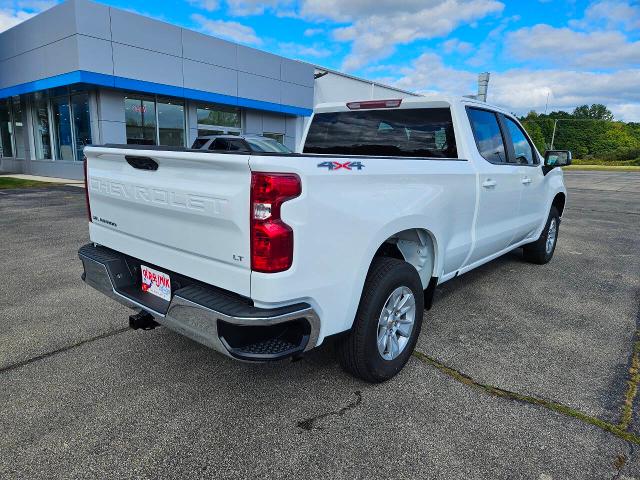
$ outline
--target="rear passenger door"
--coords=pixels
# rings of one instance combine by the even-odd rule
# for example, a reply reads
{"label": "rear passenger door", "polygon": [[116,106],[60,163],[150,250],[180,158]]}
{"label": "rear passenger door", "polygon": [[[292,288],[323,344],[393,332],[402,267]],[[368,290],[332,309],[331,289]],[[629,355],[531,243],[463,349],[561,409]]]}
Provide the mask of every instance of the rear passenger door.
{"label": "rear passenger door", "polygon": [[467,106],[467,112],[477,148],[473,160],[478,172],[479,190],[479,199],[476,223],[474,247],[466,264],[469,265],[482,260],[508,247],[521,228],[519,224],[519,208],[522,183],[520,179],[520,166],[512,161],[508,149],[507,137],[503,134],[499,114],[491,110]]}

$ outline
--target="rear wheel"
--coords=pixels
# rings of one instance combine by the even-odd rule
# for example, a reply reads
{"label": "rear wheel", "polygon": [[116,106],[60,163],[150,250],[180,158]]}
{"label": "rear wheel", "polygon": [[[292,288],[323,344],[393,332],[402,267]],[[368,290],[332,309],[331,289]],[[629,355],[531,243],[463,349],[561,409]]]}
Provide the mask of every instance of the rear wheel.
{"label": "rear wheel", "polygon": [[353,327],[338,343],[338,358],[343,368],[353,375],[369,382],[381,382],[391,378],[403,368],[411,356],[421,329],[424,304],[422,285],[416,269],[408,263],[397,259],[384,257],[374,259],[368,274]]}
{"label": "rear wheel", "polygon": [[524,259],[532,263],[541,264],[548,263],[553,256],[557,241],[559,230],[560,217],[557,208],[552,206],[544,229],[539,239],[535,242],[528,244],[523,247]]}

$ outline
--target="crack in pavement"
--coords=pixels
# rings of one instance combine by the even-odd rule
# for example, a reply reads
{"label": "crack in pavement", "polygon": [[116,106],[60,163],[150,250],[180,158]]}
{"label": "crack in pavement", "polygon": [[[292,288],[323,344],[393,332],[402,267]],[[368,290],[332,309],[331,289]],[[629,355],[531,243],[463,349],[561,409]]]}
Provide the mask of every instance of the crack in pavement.
{"label": "crack in pavement", "polygon": [[[630,431],[633,423],[634,405],[640,385],[640,308],[639,306],[636,323],[637,328],[633,336],[633,346],[629,361],[627,388],[622,405],[619,426],[625,430]],[[614,461],[614,466],[617,471],[611,480],[617,480],[629,477],[623,477],[622,473],[625,466],[634,455],[635,449],[633,442],[627,441],[628,450],[627,455],[618,455]]]}
{"label": "crack in pavement", "polygon": [[[620,428],[629,429],[633,419],[633,407],[640,383],[640,328],[634,333],[634,339],[633,348],[629,363],[629,377],[626,384],[628,385],[623,402],[621,416],[619,424]],[[639,315],[639,324],[640,322],[640,313]]]}
{"label": "crack in pavement", "polygon": [[478,382],[471,377],[446,365],[439,361],[415,349],[413,356],[426,364],[434,367],[451,378],[458,382],[481,390],[490,395],[512,400],[531,405],[542,407],[560,414],[574,418],[597,427],[631,443],[640,445],[640,436],[636,435],[624,428],[619,424],[613,424],[597,418],[558,402],[528,395],[526,395]]}
{"label": "crack in pavement", "polygon": [[315,429],[321,430],[322,428],[315,425],[318,421],[330,416],[342,416],[351,410],[359,406],[362,400],[362,395],[361,391],[355,391],[354,394],[356,399],[345,406],[337,410],[323,413],[306,419],[298,422],[297,425],[301,429],[309,431]]}
{"label": "crack in pavement", "polygon": [[76,348],[91,342],[117,335],[130,330],[129,326],[120,329],[102,334],[86,339],[74,344],[70,345],[48,352],[42,354],[35,357],[0,368],[0,374],[23,367],[30,364]]}

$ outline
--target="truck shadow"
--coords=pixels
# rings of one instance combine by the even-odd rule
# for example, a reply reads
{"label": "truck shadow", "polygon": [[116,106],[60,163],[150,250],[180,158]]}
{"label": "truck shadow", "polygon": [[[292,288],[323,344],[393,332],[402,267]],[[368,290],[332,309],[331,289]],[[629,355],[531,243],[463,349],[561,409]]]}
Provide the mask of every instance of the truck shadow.
{"label": "truck shadow", "polygon": [[[239,362],[226,357],[166,328],[159,328],[154,335],[157,339],[153,347],[149,346],[149,352],[151,356],[161,355],[164,349],[173,350],[177,348],[183,351],[199,352],[196,362],[198,368],[206,368],[214,364],[221,365],[233,375],[242,377],[242,381],[272,381],[277,377],[288,378],[291,382],[294,377],[292,373],[302,369],[309,373],[313,370],[322,375],[330,371],[332,375],[339,375],[348,378],[353,382],[363,385],[363,383],[342,372],[336,360],[336,344],[338,340],[338,336],[327,337],[322,345],[308,352],[299,360],[285,360],[274,362],[257,363]],[[510,265],[524,264],[520,250],[516,250],[468,273],[461,277],[455,278],[437,288],[433,307],[437,309],[437,303],[448,301],[450,297],[455,299],[455,293],[463,283],[468,286],[481,281],[493,272],[506,268]],[[194,368],[193,359],[187,359],[192,355],[187,355],[181,365],[174,366],[189,369]],[[182,372],[177,374],[182,377]]]}

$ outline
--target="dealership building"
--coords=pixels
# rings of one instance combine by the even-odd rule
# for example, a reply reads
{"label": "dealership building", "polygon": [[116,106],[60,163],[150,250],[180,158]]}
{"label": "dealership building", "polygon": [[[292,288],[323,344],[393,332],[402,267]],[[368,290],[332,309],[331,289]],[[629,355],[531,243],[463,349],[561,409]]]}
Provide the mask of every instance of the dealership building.
{"label": "dealership building", "polygon": [[188,146],[200,135],[227,133],[261,134],[275,138],[295,149],[301,139],[305,124],[315,105],[321,102],[405,97],[411,93],[227,41],[129,12],[86,0],[68,0],[0,34],[0,173],[20,173],[78,179],[82,177],[82,150],[85,145],[107,143]]}

